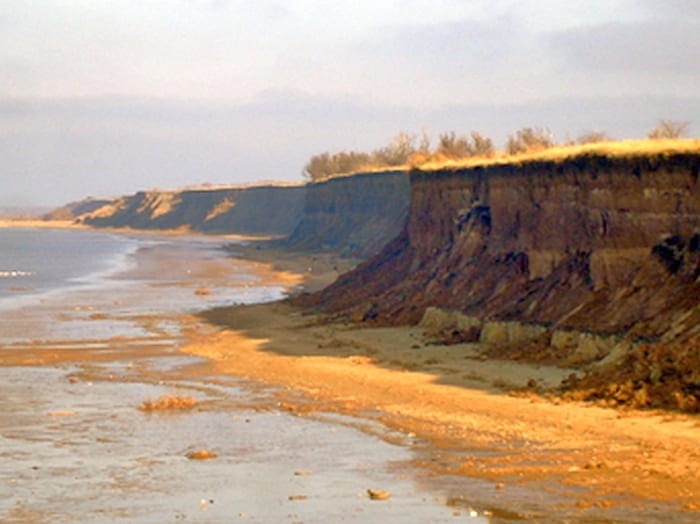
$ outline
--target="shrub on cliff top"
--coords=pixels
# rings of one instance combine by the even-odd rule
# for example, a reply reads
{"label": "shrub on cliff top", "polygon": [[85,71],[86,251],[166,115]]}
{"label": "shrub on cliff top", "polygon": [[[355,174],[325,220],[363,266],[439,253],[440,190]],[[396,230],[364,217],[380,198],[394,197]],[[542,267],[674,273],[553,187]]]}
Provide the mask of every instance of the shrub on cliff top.
{"label": "shrub on cliff top", "polygon": [[411,157],[424,148],[429,148],[429,137],[425,131],[419,148],[415,147],[416,136],[400,131],[389,144],[370,153],[353,151],[343,151],[331,154],[327,152],[312,156],[302,171],[302,175],[312,182],[318,182],[339,175],[385,167],[405,166]]}
{"label": "shrub on cliff top", "polygon": [[496,153],[491,139],[482,135],[476,131],[472,131],[469,138],[463,135],[458,135],[453,131],[449,133],[444,133],[439,136],[439,140],[435,155],[445,158],[452,159],[457,159],[475,157],[491,157]]}
{"label": "shrub on cliff top", "polygon": [[603,142],[607,142],[611,140],[611,138],[603,132],[599,131],[589,131],[583,134],[576,139],[576,143],[581,145],[599,143]]}
{"label": "shrub on cliff top", "polygon": [[302,171],[303,176],[314,182],[321,181],[329,178],[334,175],[358,171],[372,164],[370,154],[352,151],[350,152],[342,151],[337,153],[331,154],[327,152],[312,156]]}
{"label": "shrub on cliff top", "polygon": [[680,138],[686,135],[689,127],[689,122],[682,122],[665,119],[661,119],[658,123],[649,133],[648,136],[651,139],[673,139]]}
{"label": "shrub on cliff top", "polygon": [[553,134],[548,128],[528,128],[519,129],[515,134],[509,136],[506,143],[506,153],[510,155],[515,155],[519,154],[539,151],[551,148],[555,145]]}
{"label": "shrub on cliff top", "polygon": [[363,172],[388,170],[392,168],[432,170],[450,167],[460,167],[498,163],[520,162],[530,159],[557,161],[583,154],[593,154],[616,157],[649,154],[691,152],[700,152],[700,139],[689,139],[677,138],[687,133],[688,123],[663,120],[649,135],[652,139],[634,140],[614,140],[601,131],[591,131],[583,134],[575,141],[568,141],[562,144],[556,144],[552,132],[547,128],[524,127],[508,137],[504,151],[497,151],[491,139],[473,130],[469,135],[459,135],[453,131],[440,134],[437,145],[432,150],[430,136],[424,129],[422,138],[416,147],[417,135],[400,132],[387,146],[375,150],[370,153],[351,151],[314,155],[304,167],[303,176],[311,182],[317,182],[339,175]]}

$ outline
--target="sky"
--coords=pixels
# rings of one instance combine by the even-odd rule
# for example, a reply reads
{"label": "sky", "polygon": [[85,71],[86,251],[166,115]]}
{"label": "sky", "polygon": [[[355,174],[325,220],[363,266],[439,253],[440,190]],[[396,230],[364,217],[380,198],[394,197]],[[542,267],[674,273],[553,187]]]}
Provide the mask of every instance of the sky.
{"label": "sky", "polygon": [[168,189],[201,184],[245,184],[266,181],[301,181],[303,166],[313,154],[343,150],[372,150],[387,144],[400,130],[418,135],[426,128],[436,140],[439,133],[479,131],[502,147],[508,135],[523,127],[547,127],[563,142],[595,129],[619,139],[644,137],[661,117],[690,123],[690,136],[700,136],[700,2],[693,0],[360,0],[349,2],[306,0],[14,0],[0,3],[0,206],[55,206],[87,197],[117,196],[156,188]]}

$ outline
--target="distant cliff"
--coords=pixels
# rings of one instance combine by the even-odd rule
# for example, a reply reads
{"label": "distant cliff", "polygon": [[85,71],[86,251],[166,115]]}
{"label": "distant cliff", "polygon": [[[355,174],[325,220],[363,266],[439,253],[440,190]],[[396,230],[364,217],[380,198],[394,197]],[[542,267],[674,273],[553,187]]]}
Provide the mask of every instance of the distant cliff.
{"label": "distant cliff", "polygon": [[103,199],[93,198],[88,198],[78,201],[69,203],[46,213],[40,217],[44,220],[75,220],[84,215],[91,213],[103,207],[113,204],[117,200],[114,198],[107,198]]}
{"label": "distant cliff", "polygon": [[637,340],[670,340],[700,334],[700,153],[658,153],[616,157],[603,154],[584,154],[559,160],[537,160],[460,169],[412,173],[410,214],[402,232],[377,255],[320,293],[299,300],[327,312],[378,324],[419,323],[429,306],[458,311],[474,318],[536,324],[552,329],[592,331],[603,334],[628,335]]}
{"label": "distant cliff", "polygon": [[185,228],[194,231],[216,234],[288,235],[300,220],[307,188],[302,185],[267,185],[244,187],[141,192],[109,201],[80,214],[75,218],[80,222],[96,227],[126,227],[145,230],[163,230]]}
{"label": "distant cliff", "polygon": [[285,245],[288,249],[314,251],[335,251],[347,256],[366,258],[375,254],[401,231],[407,216],[409,200],[410,184],[408,173],[403,170],[390,172],[370,173],[334,178],[324,182],[309,184],[301,220],[286,241]]}
{"label": "distant cliff", "polygon": [[169,191],[155,190],[112,199],[91,199],[66,205],[45,217],[50,219],[69,218],[94,227],[125,227],[143,230],[165,230],[185,228],[192,231],[216,234],[272,235],[280,238],[275,244],[290,250],[314,252],[328,251],[355,258],[366,258],[375,254],[401,231],[407,215],[410,185],[408,172],[403,171],[355,174],[306,185],[273,185],[230,188],[178,190]]}

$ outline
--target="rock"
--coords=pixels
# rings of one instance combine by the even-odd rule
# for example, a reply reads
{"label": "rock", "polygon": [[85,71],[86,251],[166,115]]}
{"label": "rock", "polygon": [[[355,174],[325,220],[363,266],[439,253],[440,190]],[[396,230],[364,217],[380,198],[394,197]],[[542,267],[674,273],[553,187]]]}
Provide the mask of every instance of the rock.
{"label": "rock", "polygon": [[457,311],[446,310],[434,307],[428,307],[418,325],[424,330],[424,337],[428,342],[449,344],[469,342],[476,342],[479,338],[483,323],[481,319],[465,315]]}
{"label": "rock", "polygon": [[526,342],[537,338],[546,332],[546,328],[541,326],[528,324],[517,322],[489,321],[484,324],[478,342],[489,345],[506,345]]}
{"label": "rock", "polygon": [[571,331],[557,330],[552,333],[550,340],[550,345],[556,349],[568,351],[571,351],[578,345],[579,331]]}
{"label": "rock", "polygon": [[385,500],[390,498],[391,497],[391,493],[387,491],[377,490],[371,489],[367,489],[367,493],[370,499],[373,500]]}
{"label": "rock", "polygon": [[505,322],[486,322],[483,327],[479,339],[479,343],[490,345],[502,345],[507,343],[508,339],[506,324]]}
{"label": "rock", "polygon": [[569,355],[566,357],[565,364],[573,366],[591,363],[609,355],[613,350],[618,342],[617,337],[611,336],[605,336],[582,332],[574,330],[557,330],[552,333],[550,341],[550,345],[561,352]]}
{"label": "rock", "polygon": [[613,368],[617,367],[635,348],[635,344],[626,340],[621,340],[615,344],[604,358],[598,362],[594,364],[594,367],[602,369]]}
{"label": "rock", "polygon": [[218,457],[218,454],[214,452],[205,449],[201,449],[187,453],[186,457],[191,460],[204,460],[216,458]]}

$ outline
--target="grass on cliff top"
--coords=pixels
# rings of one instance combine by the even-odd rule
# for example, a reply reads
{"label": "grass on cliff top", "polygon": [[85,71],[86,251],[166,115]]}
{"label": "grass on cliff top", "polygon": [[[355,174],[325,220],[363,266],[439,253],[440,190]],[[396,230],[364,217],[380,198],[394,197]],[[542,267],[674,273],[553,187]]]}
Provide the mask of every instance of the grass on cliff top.
{"label": "grass on cliff top", "polygon": [[394,166],[367,166],[356,172],[336,174],[322,181],[373,173],[384,173],[400,171],[416,170],[427,172],[449,170],[498,165],[518,165],[529,162],[540,161],[561,162],[585,155],[594,155],[614,158],[637,157],[651,155],[666,155],[684,153],[693,153],[700,154],[700,139],[632,139],[628,140],[615,140],[586,144],[562,145],[540,150],[514,155],[509,155],[501,151],[497,152],[493,157],[474,157],[459,159],[445,159],[424,161],[414,158],[409,164]]}
{"label": "grass on cliff top", "polygon": [[431,162],[410,166],[421,171],[432,171],[494,165],[520,164],[533,161],[548,161],[559,162],[585,155],[607,156],[613,158],[620,158],[653,155],[665,155],[683,153],[700,153],[700,139],[639,139],[635,140],[609,141],[580,145],[566,145],[515,155],[500,154],[490,158],[473,158],[435,162]]}

